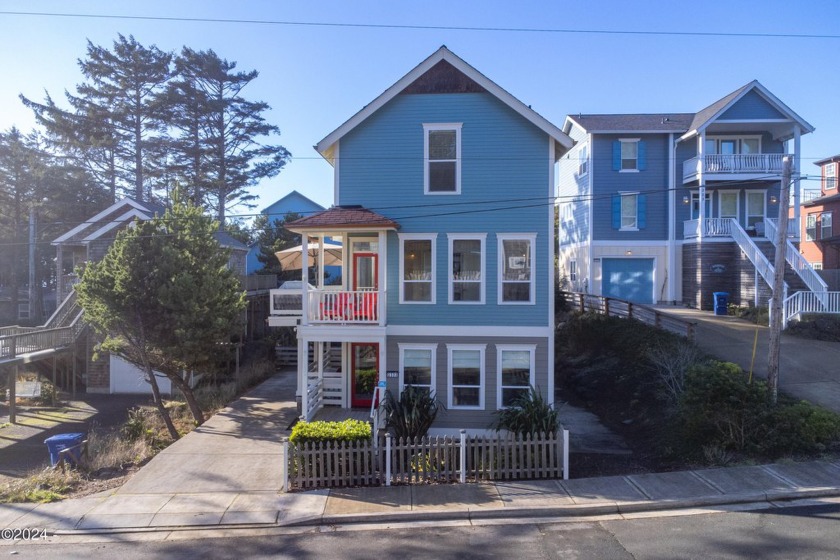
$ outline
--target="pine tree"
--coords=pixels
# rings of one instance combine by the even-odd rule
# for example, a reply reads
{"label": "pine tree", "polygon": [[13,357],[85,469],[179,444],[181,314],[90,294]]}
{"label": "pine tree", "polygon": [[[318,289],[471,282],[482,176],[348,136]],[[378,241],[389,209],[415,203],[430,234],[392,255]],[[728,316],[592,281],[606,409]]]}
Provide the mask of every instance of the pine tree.
{"label": "pine tree", "polygon": [[204,423],[203,415],[183,372],[205,369],[218,353],[219,342],[226,342],[237,329],[246,303],[236,275],[227,268],[227,257],[213,235],[219,226],[198,207],[184,203],[177,189],[173,196],[173,206],[163,215],[122,230],[102,261],[89,263],[76,290],[87,322],[105,338],[100,348],[120,356],[141,369],[150,384],[156,405],[174,440],[178,436],[162,402],[154,371],[161,371],[185,397],[197,425]]}
{"label": "pine tree", "polygon": [[169,100],[173,117],[172,126],[181,131],[174,144],[175,158],[185,179],[192,187],[191,198],[203,201],[214,212],[220,227],[224,226],[227,209],[240,204],[247,204],[257,197],[248,192],[246,188],[254,186],[262,179],[277,176],[291,156],[283,146],[262,144],[261,139],[279,134],[278,126],[267,123],[262,115],[270,107],[264,102],[246,100],[241,94],[243,89],[259,75],[257,71],[235,72],[236,63],[220,58],[213,50],[197,51],[184,47],[175,62],[176,74],[169,89]]}

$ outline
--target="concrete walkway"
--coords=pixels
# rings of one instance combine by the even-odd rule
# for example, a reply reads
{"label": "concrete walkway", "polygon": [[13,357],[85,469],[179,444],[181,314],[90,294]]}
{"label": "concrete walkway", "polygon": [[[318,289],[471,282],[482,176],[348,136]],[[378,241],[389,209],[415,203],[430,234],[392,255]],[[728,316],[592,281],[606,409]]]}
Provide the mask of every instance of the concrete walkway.
{"label": "concrete walkway", "polygon": [[[781,339],[779,388],[796,398],[804,399],[840,414],[840,343],[806,339],[783,334]],[[727,316],[716,316],[712,312],[675,306],[656,306],[658,310],[697,323],[695,342],[700,348],[720,359],[738,364],[746,371],[750,371],[751,363],[755,375],[766,379],[767,373],[769,349],[769,329],[738,318]],[[753,348],[756,337],[758,331],[758,342],[753,363]]]}
{"label": "concrete walkway", "polygon": [[822,461],[581,479],[354,488],[288,493],[279,493],[282,452],[280,441],[294,417],[294,373],[276,375],[209,420],[202,426],[158,455],[121,488],[98,495],[48,504],[0,504],[0,528],[47,528],[50,534],[141,533],[214,528],[256,528],[453,520],[474,521],[497,518],[526,518],[576,519],[582,516],[618,515],[689,508],[769,508],[786,500],[840,496],[840,462]]}

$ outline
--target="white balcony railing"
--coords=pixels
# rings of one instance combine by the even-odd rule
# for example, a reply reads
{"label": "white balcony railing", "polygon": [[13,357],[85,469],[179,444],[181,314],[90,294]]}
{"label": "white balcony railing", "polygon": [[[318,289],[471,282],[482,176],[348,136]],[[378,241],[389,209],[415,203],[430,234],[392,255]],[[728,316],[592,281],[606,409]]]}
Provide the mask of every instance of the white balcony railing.
{"label": "white balcony railing", "polygon": [[[703,237],[731,237],[732,233],[732,224],[733,220],[730,218],[707,218],[703,220]],[[684,239],[697,238],[700,234],[700,219],[688,220],[684,222]]]}
{"label": "white balcony railing", "polygon": [[[791,267],[804,282],[812,292],[820,293],[825,292],[829,289],[826,284],[816,272],[811,265],[800,253],[790,240],[786,238],[785,245],[785,259]],[[766,219],[767,236],[775,246],[777,242],[778,228],[776,219]]]}
{"label": "white balcony railing", "polygon": [[685,161],[683,165],[683,174],[684,180],[694,178],[701,172],[709,174],[774,174],[781,173],[784,154],[712,154],[701,157],[695,157]]}
{"label": "white balcony railing", "polygon": [[377,291],[309,291],[308,296],[308,318],[310,323],[344,323],[375,324],[379,323],[381,299]]}

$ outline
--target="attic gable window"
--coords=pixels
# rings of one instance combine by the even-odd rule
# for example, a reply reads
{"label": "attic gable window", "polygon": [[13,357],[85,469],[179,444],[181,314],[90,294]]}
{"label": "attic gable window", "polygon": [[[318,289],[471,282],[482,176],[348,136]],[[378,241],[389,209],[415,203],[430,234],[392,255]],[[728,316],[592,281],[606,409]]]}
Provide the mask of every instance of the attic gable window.
{"label": "attic gable window", "polygon": [[424,194],[460,194],[461,182],[461,123],[440,123],[438,124],[424,124]]}

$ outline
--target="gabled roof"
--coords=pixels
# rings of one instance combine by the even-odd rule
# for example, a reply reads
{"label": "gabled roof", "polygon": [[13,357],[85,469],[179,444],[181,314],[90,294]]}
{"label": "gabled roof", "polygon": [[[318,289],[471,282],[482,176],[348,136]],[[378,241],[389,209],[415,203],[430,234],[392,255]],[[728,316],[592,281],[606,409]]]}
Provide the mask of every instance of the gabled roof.
{"label": "gabled roof", "polygon": [[396,96],[405,90],[441,61],[447,62],[481,88],[488,92],[550,136],[563,148],[559,153],[572,147],[573,142],[564,132],[467,63],[443,45],[434,53],[422,62],[348,120],[318,143],[315,148],[324,158],[333,164],[335,144],[343,137]]}
{"label": "gabled roof", "polygon": [[226,232],[222,231],[216,231],[214,236],[221,246],[232,250],[241,251],[248,251],[249,247]]}
{"label": "gabled roof", "polygon": [[399,225],[390,219],[377,213],[360,206],[336,206],[322,212],[285,224],[286,229],[298,233],[304,231],[319,230],[326,231],[333,230],[360,229],[383,230],[397,229]]}
{"label": "gabled roof", "polygon": [[[806,132],[813,132],[814,127],[798,115],[756,80],[749,83],[696,113],[687,133],[683,135],[682,139],[695,135],[708,126],[751,91],[755,91],[765,99],[778,110],[792,121],[796,122]],[[788,138],[778,138],[783,141]]]}
{"label": "gabled roof", "polygon": [[55,245],[62,244],[85,244],[98,238],[122,224],[135,218],[146,220],[150,219],[156,214],[163,215],[164,211],[163,207],[153,203],[139,202],[127,197],[116,202],[89,219],[73,228],[50,243]]}
{"label": "gabled roof", "polygon": [[658,113],[654,114],[587,114],[569,115],[563,130],[568,132],[571,123],[577,124],[582,129],[590,133],[649,132],[685,132],[694,116],[692,113]]}
{"label": "gabled roof", "polygon": [[840,154],[832,156],[831,156],[814,162],[815,165],[820,166],[824,165],[828,163],[836,162],[840,161]]}
{"label": "gabled roof", "polygon": [[[269,210],[276,207],[282,207],[285,203],[289,203],[295,200],[312,207],[306,211],[308,212],[320,210],[324,210],[324,207],[316,202],[310,199],[296,190],[292,190],[292,191],[264,208],[261,213],[269,215]],[[295,211],[293,208],[291,211]]]}

